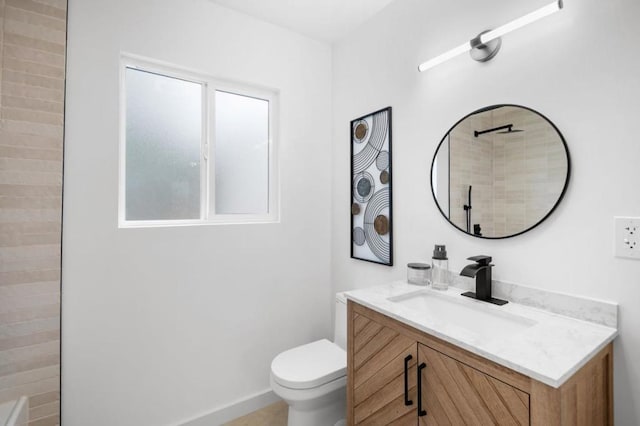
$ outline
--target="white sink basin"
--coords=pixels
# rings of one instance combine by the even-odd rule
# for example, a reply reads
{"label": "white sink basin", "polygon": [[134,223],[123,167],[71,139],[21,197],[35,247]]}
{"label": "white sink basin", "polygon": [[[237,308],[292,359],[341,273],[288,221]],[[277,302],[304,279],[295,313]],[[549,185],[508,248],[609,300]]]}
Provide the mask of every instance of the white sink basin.
{"label": "white sink basin", "polygon": [[457,295],[455,296],[436,293],[432,290],[420,290],[420,291],[404,295],[388,298],[388,300],[406,307],[429,315],[435,320],[464,329],[478,336],[486,339],[507,338],[523,331],[537,324],[533,320],[501,311],[502,307],[487,304]]}

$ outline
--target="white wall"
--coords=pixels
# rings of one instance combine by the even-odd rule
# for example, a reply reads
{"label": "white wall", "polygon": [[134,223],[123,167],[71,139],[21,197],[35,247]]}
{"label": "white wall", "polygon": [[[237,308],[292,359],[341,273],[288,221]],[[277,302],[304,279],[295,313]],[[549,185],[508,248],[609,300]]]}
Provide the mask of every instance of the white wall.
{"label": "white wall", "polygon": [[[274,355],[287,348],[331,334],[330,235],[330,191],[331,49],[325,45],[220,7],[207,0],[172,1],[168,0],[71,0],[69,6],[69,31],[65,156],[63,287],[63,425],[159,425],[179,423],[268,388],[269,366]],[[130,229],[117,229],[118,141],[118,63],[121,50],[206,72],[216,77],[277,89],[280,93],[281,224]]]}
{"label": "white wall", "polygon": [[[615,344],[615,413],[617,425],[640,425],[640,309],[640,262],[613,258],[613,215],[640,215],[638,117],[640,110],[640,59],[638,53],[640,3],[635,0],[566,0],[564,12],[504,37],[502,51],[490,63],[480,64],[463,55],[423,74],[416,72],[416,65],[465,41],[486,28],[495,27],[549,2],[545,0],[501,0],[440,2],[405,0],[393,3],[357,32],[334,47],[333,66],[333,200],[332,278],[335,290],[358,288],[405,277],[407,262],[429,258],[434,243],[447,244],[451,269],[460,270],[470,255],[489,254],[495,259],[494,278],[574,294],[620,302],[621,333]],[[573,163],[572,177],[567,194],[556,212],[543,224],[527,234],[512,239],[489,241],[469,237],[452,228],[437,210],[429,188],[429,167],[439,140],[458,119],[479,107],[499,103],[517,103],[537,109],[554,121],[567,140]],[[377,266],[349,258],[349,142],[348,123],[351,119],[389,105],[393,106],[393,167],[395,267]]]}

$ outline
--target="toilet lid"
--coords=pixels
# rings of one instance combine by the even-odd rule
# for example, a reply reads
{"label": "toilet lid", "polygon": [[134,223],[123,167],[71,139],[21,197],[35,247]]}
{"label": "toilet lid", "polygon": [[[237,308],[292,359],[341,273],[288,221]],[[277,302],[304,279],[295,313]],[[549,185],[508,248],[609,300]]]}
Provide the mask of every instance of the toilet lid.
{"label": "toilet lid", "polygon": [[296,389],[305,389],[314,388],[346,375],[347,358],[346,351],[327,339],[323,339],[282,352],[273,359],[271,366],[271,372],[276,382],[285,387]]}

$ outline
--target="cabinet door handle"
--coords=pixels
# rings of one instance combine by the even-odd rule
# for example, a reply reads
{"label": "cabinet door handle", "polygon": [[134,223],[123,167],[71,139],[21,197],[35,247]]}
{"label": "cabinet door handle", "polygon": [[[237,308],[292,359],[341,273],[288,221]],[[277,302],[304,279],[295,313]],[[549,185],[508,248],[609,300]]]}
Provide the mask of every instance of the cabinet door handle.
{"label": "cabinet door handle", "polygon": [[413,401],[409,399],[408,394],[409,390],[408,387],[408,366],[409,362],[412,358],[412,355],[407,355],[404,359],[404,398],[405,406],[409,406],[413,404]]}
{"label": "cabinet door handle", "polygon": [[422,363],[418,366],[417,373],[417,387],[418,409],[418,415],[419,417],[427,415],[427,411],[422,407],[422,370],[427,367],[426,363]]}

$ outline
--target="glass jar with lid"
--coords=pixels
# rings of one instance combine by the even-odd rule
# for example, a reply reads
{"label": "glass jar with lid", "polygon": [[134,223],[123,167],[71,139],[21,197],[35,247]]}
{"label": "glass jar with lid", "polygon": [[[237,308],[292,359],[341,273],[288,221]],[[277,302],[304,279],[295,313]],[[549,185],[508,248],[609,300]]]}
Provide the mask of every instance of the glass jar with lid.
{"label": "glass jar with lid", "polygon": [[407,266],[407,282],[411,284],[426,286],[430,284],[431,278],[431,265],[424,263],[409,263]]}

